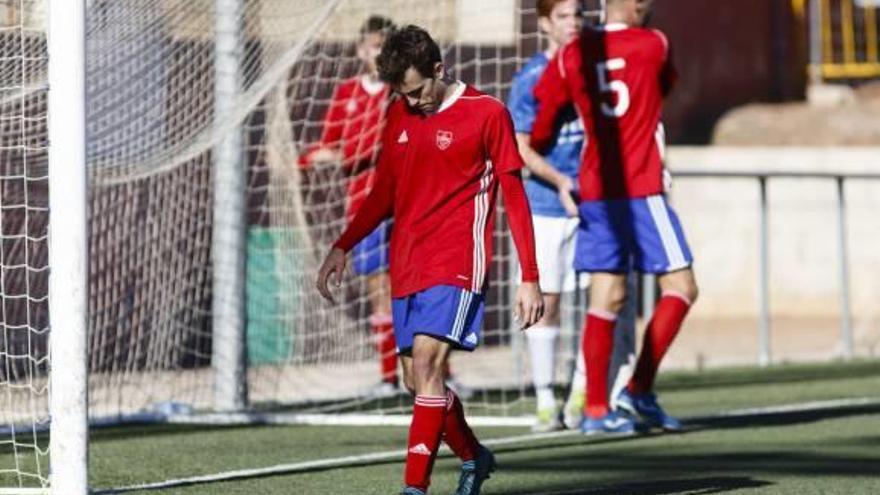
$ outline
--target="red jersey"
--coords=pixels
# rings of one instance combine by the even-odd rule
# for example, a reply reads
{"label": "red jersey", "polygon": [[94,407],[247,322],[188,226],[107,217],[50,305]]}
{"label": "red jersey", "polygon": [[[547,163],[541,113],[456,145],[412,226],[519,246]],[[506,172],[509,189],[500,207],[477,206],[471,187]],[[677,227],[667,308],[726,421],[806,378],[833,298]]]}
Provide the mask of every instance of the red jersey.
{"label": "red jersey", "polygon": [[583,121],[589,140],[583,148],[579,175],[580,195],[583,200],[643,197],[663,193],[663,133],[661,119],[662,101],[673,85],[677,73],[672,64],[666,37],[658,30],[628,27],[622,24],[611,24],[595,29],[589,29],[559,51],[546,70],[533,91],[540,107],[531,134],[533,146],[540,151],[553,142],[555,114],[564,106],[573,103]]}
{"label": "red jersey", "polygon": [[[360,212],[335,245],[347,252],[385,218],[393,214],[395,223],[391,239],[390,270],[393,297],[403,297],[437,285],[452,285],[474,292],[482,292],[492,255],[494,215],[499,179],[508,203],[508,191],[520,187],[508,208],[511,213],[511,224],[522,264],[524,281],[536,281],[538,276],[534,255],[534,240],[528,207],[519,173],[523,165],[516,143],[511,118],[503,103],[459,82],[455,92],[446,99],[436,113],[427,115],[409,108],[402,100],[393,103],[389,110],[374,188]],[[504,179],[514,179],[515,184],[509,187]]]}
{"label": "red jersey", "polygon": [[343,166],[353,174],[348,183],[348,202],[347,211],[349,219],[354,216],[369,192],[374,180],[374,164],[379,152],[385,113],[389,96],[389,88],[385,83],[371,81],[365,76],[358,76],[340,83],[335,90],[324,121],[320,146],[340,150],[343,156]]}

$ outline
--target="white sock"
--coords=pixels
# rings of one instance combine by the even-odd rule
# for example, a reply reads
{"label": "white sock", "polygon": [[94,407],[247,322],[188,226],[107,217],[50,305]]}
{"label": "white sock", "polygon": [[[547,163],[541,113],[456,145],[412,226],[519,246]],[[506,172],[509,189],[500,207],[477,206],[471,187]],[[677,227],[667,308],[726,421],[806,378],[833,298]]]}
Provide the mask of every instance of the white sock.
{"label": "white sock", "polygon": [[546,387],[536,388],[537,408],[538,410],[542,410],[555,409],[556,405],[554,393],[553,388],[548,386]]}
{"label": "white sock", "polygon": [[614,349],[611,360],[609,376],[609,387],[612,407],[616,407],[616,401],[621,391],[625,388],[634,372],[636,363],[636,333],[635,328],[637,317],[637,283],[635,274],[630,274],[627,281],[627,299],[619,315],[615,329]]}
{"label": "white sock", "polygon": [[555,408],[555,400],[552,388],[555,368],[555,354],[556,340],[560,332],[560,327],[538,327],[530,329],[526,332],[530,354],[533,382],[536,392],[538,409]]}
{"label": "white sock", "polygon": [[571,381],[571,389],[570,396],[576,394],[586,394],[586,375],[585,360],[582,349],[580,347],[577,352],[576,366]]}

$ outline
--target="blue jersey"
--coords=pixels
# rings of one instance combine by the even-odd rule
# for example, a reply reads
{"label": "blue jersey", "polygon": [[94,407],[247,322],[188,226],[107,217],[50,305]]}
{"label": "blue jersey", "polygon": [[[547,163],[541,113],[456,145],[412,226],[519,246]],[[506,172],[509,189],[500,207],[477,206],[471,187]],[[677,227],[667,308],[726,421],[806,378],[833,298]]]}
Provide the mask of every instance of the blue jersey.
{"label": "blue jersey", "polygon": [[[566,107],[557,118],[555,140],[544,157],[551,165],[562,173],[572,178],[576,187],[581,157],[581,152],[585,137],[583,124],[573,107]],[[532,130],[532,126],[537,113],[537,101],[534,96],[533,90],[550,61],[543,52],[532,57],[514,77],[508,103],[508,107],[513,119],[515,132],[529,134]],[[544,216],[559,217],[568,216],[559,198],[556,187],[532,174],[525,182],[525,188],[533,214]]]}

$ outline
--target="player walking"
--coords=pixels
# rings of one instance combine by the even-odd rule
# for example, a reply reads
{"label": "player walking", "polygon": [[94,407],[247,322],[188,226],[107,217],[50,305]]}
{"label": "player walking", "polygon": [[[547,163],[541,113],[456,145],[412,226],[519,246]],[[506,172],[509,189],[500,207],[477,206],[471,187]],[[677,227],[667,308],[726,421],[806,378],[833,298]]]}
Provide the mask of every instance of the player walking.
{"label": "player walking", "polygon": [[[560,331],[560,293],[576,290],[576,274],[574,270],[575,237],[579,223],[577,201],[577,179],[581,153],[585,138],[583,123],[572,105],[562,108],[556,118],[552,142],[542,155],[529,146],[529,137],[537,110],[533,89],[550,60],[559,49],[577,36],[582,26],[581,2],[577,0],[539,0],[536,5],[539,27],[548,39],[547,49],[534,55],[514,77],[508,103],[513,119],[520,152],[531,174],[524,183],[533,217],[536,241],[536,252],[545,306],[545,316],[527,334],[531,368],[537,401],[536,420],[532,431],[549,431],[561,427],[558,408],[553,390],[557,342]],[[635,305],[627,304],[619,321],[615,337],[613,370],[623,368],[626,380],[631,372],[630,357],[634,352]],[[567,427],[574,428],[580,427],[585,398],[586,378],[582,356],[579,348],[577,365],[573,374],[569,397],[564,408],[564,420]],[[612,384],[617,376],[611,376]]]}
{"label": "player walking", "polygon": [[693,260],[678,218],[664,196],[663,139],[661,112],[663,97],[669,92],[676,77],[666,37],[659,31],[640,27],[649,13],[652,0],[607,0],[607,24],[587,31],[558,52],[534,90],[540,106],[533,128],[532,144],[541,151],[552,142],[555,117],[565,106],[573,103],[587,124],[587,134],[594,137],[584,151],[579,178],[582,203],[579,208],[581,217],[576,250],[575,268],[591,272],[590,305],[586,321],[584,347],[588,384],[583,431],[587,434],[605,432],[632,433],[638,428],[636,421],[609,408],[607,377],[615,322],[626,297],[626,273],[633,267],[642,273],[657,273],[662,294],[646,332],[634,375],[617,400],[618,406],[644,419],[649,425],[670,430],[680,429],[680,423],[662,410],[651,390],[660,361],[677,334],[698,293],[691,265]]}
{"label": "player walking", "polygon": [[395,338],[402,357],[405,385],[416,393],[405,470],[406,495],[426,494],[441,437],[464,462],[457,494],[476,494],[494,467],[494,457],[488,449],[480,445],[465,421],[460,399],[443,384],[443,369],[452,349],[473,350],[479,342],[486,285],[486,273],[491,261],[495,202],[500,185],[521,263],[523,282],[517,293],[515,313],[525,329],[542,317],[543,305],[539,289],[531,217],[520,174],[522,166],[509,114],[501,102],[462,83],[446,78],[439,48],[426,31],[410,25],[389,37],[378,59],[379,74],[402,98],[390,106],[374,188],[355,218],[327,256],[319,272],[317,286],[322,295],[333,300],[327,284],[333,275],[337,285],[346,264],[346,252],[393,213],[395,224],[391,244],[391,280]]}

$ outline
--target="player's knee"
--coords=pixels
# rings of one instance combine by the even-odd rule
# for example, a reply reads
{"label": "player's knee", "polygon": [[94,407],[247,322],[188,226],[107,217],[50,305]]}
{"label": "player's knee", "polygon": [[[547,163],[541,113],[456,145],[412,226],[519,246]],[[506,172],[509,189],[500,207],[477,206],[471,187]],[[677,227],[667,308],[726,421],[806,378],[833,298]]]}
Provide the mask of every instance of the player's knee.
{"label": "player's knee", "polygon": [[406,389],[411,395],[415,395],[416,393],[416,389],[414,381],[412,376],[405,376],[403,382],[403,384]]}
{"label": "player's knee", "polygon": [[626,290],[625,286],[619,286],[615,285],[607,288],[601,294],[599,298],[594,298],[594,303],[590,305],[595,308],[614,313],[619,313],[622,309],[626,300]]}
{"label": "player's knee", "polygon": [[538,325],[539,326],[549,326],[554,327],[560,325],[560,319],[558,307],[554,306],[550,306],[545,304],[544,310],[544,314]]}
{"label": "player's knee", "polygon": [[438,357],[433,353],[418,353],[413,355],[413,379],[414,385],[419,383],[423,384],[438,381],[442,382],[444,373],[444,368],[442,362],[439,362]]}
{"label": "player's knee", "polygon": [[413,374],[412,367],[405,364],[402,366],[403,372],[403,385],[411,394],[415,395],[415,384]]}
{"label": "player's knee", "polygon": [[695,303],[698,298],[699,294],[699,289],[695,281],[691,280],[687,286],[685,291],[685,295],[686,295],[691,304]]}
{"label": "player's knee", "polygon": [[696,301],[699,295],[699,289],[693,277],[690,276],[675,278],[664,290],[664,292],[674,292],[679,294],[687,299],[692,304]]}

